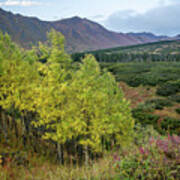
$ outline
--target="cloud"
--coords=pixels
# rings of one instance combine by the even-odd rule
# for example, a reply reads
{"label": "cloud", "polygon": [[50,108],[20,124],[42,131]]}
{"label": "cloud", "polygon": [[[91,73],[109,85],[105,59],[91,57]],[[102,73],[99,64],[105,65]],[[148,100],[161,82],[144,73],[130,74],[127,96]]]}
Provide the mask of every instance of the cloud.
{"label": "cloud", "polygon": [[179,3],[179,0],[158,0],[159,7],[160,6],[165,6],[174,5]]}
{"label": "cloud", "polygon": [[136,12],[132,10],[128,10],[116,12],[112,14],[105,20],[104,24],[109,28],[113,30],[124,32],[143,32],[141,31],[152,32],[158,34],[160,34],[175,35],[180,33],[180,19],[179,21],[180,13],[180,3],[176,0],[173,0],[169,1],[162,1],[165,3],[169,3],[169,5],[163,5],[150,10],[142,14]]}
{"label": "cloud", "polygon": [[41,5],[41,3],[36,1],[28,0],[6,0],[8,1],[0,2],[0,6],[25,6],[23,7],[34,6]]}
{"label": "cloud", "polygon": [[100,20],[105,19],[105,16],[101,14],[99,14],[97,15],[88,17],[95,20]]}

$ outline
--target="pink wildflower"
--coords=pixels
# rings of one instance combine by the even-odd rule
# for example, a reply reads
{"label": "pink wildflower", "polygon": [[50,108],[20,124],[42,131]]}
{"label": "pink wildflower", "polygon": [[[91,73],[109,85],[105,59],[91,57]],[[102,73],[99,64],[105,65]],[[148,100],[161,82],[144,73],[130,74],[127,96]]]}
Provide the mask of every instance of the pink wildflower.
{"label": "pink wildflower", "polygon": [[143,147],[140,147],[139,150],[141,154],[145,154],[145,151]]}
{"label": "pink wildflower", "polygon": [[155,141],[154,137],[151,137],[149,141],[150,145],[152,145]]}

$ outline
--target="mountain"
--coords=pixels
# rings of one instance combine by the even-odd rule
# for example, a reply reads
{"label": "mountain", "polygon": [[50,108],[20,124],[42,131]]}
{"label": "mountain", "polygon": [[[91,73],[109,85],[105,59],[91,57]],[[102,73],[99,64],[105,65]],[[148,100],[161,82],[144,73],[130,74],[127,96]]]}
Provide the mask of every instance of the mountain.
{"label": "mountain", "polygon": [[145,32],[141,32],[143,33],[127,33],[128,35],[136,38],[139,39],[140,42],[146,43],[159,41],[164,40],[166,40],[170,37],[166,36],[157,36],[151,33]]}
{"label": "mountain", "polygon": [[100,49],[111,48],[115,47],[122,46],[132,45],[158,41],[166,39],[165,37],[160,36],[156,36],[150,33],[127,33],[129,34],[122,33],[118,33],[110,31],[106,29],[102,26],[96,23],[85,18],[74,17],[58,21],[54,21],[50,22],[46,21],[42,21],[37,18],[33,17],[26,17],[19,14],[14,14],[10,12],[5,11],[0,8],[0,30],[9,34],[15,42],[22,46],[26,48],[30,47],[33,44],[37,44],[39,41],[44,42],[46,41],[46,35],[48,31],[53,28],[61,33],[65,36],[66,40],[66,45],[65,47],[68,52],[75,52],[95,50]]}
{"label": "mountain", "polygon": [[65,37],[66,37],[68,50],[71,51],[81,51],[88,50],[103,49],[112,47],[128,45],[140,43],[134,38],[122,33],[118,33],[112,32],[107,30],[102,26],[85,18],[83,19],[78,17],[74,17],[72,18],[66,19],[52,23],[52,27],[56,30],[62,32]]}
{"label": "mountain", "polygon": [[180,40],[180,34],[179,34],[174,38]]}
{"label": "mountain", "polygon": [[25,17],[19,14],[16,14],[16,15],[10,12],[5,11],[1,9],[0,10],[0,30],[4,31],[2,32],[7,32],[12,38],[14,41],[21,45],[25,47],[27,47],[32,44],[36,43],[39,41],[40,41],[44,42],[46,39],[46,32],[50,30],[51,27],[48,22],[40,21],[39,19],[30,17]]}

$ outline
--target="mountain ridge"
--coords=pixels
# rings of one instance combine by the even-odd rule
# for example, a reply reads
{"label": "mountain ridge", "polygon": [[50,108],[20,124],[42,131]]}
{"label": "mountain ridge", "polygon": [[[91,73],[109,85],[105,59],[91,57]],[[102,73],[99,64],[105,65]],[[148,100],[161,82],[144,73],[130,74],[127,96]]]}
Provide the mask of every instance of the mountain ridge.
{"label": "mountain ridge", "polygon": [[40,41],[45,43],[46,39],[46,35],[48,31],[52,28],[60,32],[64,35],[66,39],[66,43],[65,48],[69,53],[95,50],[123,46],[139,44],[150,42],[154,42],[168,39],[167,37],[157,36],[153,34],[143,33],[120,33],[107,30],[106,28],[99,24],[86,18],[81,18],[76,16],[69,18],[56,21],[43,21],[35,17],[27,17],[20,14],[15,14],[11,12],[8,12],[0,8],[0,30],[9,34],[15,42],[22,46],[26,48],[31,47],[31,45],[36,44]]}

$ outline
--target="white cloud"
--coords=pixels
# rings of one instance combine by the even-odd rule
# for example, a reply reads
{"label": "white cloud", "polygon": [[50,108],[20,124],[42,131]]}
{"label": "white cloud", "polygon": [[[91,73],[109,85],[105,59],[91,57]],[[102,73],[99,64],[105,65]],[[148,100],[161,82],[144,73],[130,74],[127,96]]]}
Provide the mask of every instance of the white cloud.
{"label": "white cloud", "polygon": [[97,14],[99,15],[90,16],[86,18],[93,20],[94,21],[96,21],[101,22],[106,20],[106,19],[109,17],[101,14]]}
{"label": "white cloud", "polygon": [[105,21],[104,23],[109,29],[117,31],[126,32],[143,32],[141,31],[152,32],[158,34],[160,34],[175,35],[180,33],[180,25],[179,21],[180,13],[180,4],[177,0],[165,1],[167,0],[162,0],[162,2],[171,3],[168,5],[166,4],[155,8],[140,14],[130,10],[122,11],[115,12],[108,17]]}
{"label": "white cloud", "polygon": [[25,6],[23,7],[32,6],[40,5],[42,4],[36,1],[28,0],[6,0],[8,1],[0,2],[0,6]]}

